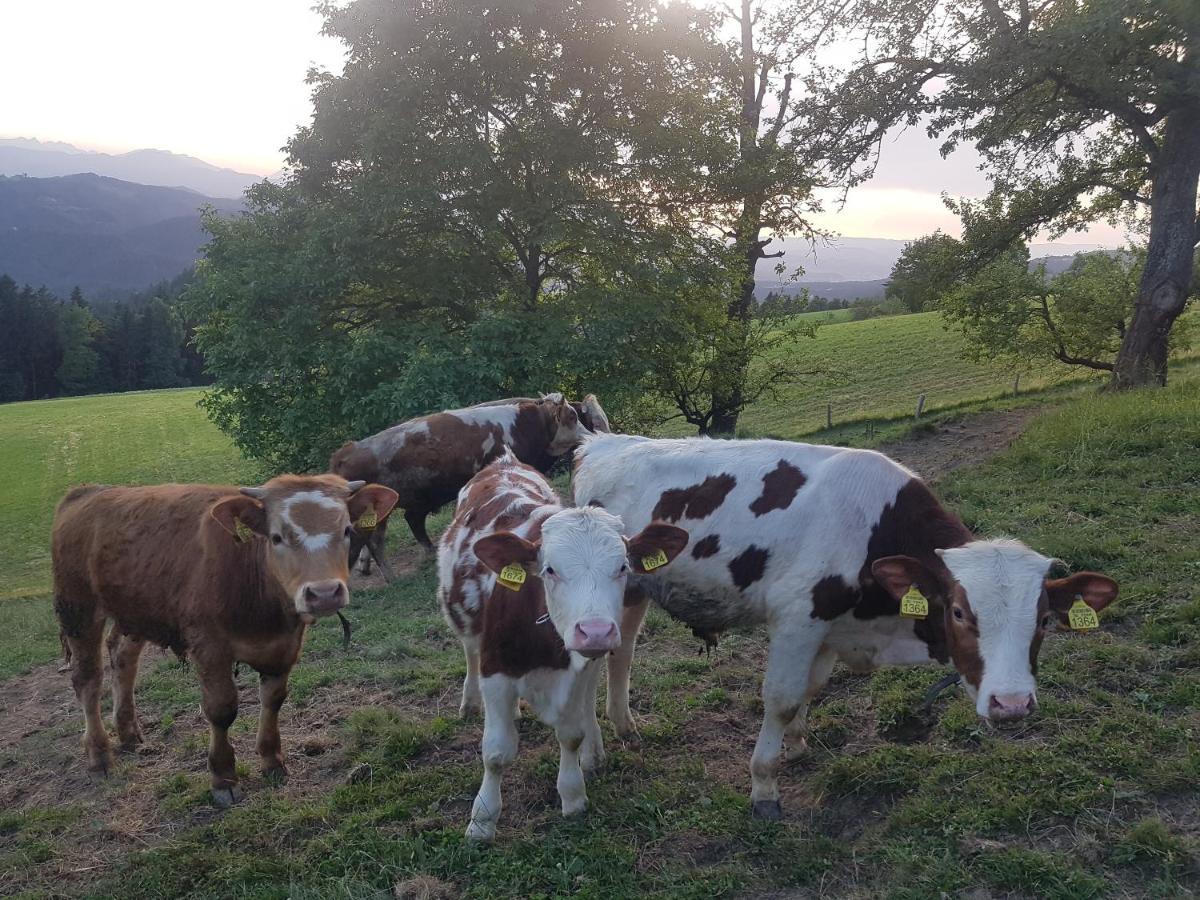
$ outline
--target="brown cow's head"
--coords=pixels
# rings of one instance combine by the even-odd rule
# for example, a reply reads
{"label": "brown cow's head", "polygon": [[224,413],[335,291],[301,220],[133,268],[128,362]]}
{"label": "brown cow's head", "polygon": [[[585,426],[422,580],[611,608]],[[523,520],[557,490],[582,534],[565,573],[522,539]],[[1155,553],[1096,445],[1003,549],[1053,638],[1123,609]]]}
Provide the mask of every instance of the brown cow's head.
{"label": "brown cow's head", "polygon": [[348,482],[335,474],[308,477],[285,475],[273,479],[260,487],[241,488],[241,496],[228,497],[214,505],[212,515],[223,528],[241,541],[264,541],[266,570],[304,621],[311,622],[317,617],[334,613],[348,604],[348,548],[352,526],[373,527],[388,516],[397,501],[397,493],[380,485],[363,485],[362,481]]}
{"label": "brown cow's head", "polygon": [[1044,636],[1055,624],[1067,625],[1069,610],[1077,600],[1098,612],[1115,600],[1119,589],[1113,578],[1085,571],[1060,580],[1046,577],[1053,561],[1012,540],[980,540],[955,548],[935,551],[945,566],[934,569],[909,556],[894,556],[876,560],[871,567],[874,579],[899,600],[914,586],[930,601],[929,616],[942,615],[948,650],[979,715],[994,721],[1018,720],[1028,715],[1036,707],[1036,662]]}
{"label": "brown cow's head", "polygon": [[544,396],[539,402],[547,427],[549,438],[548,454],[555,457],[565,455],[578,445],[589,432],[587,428],[581,423],[579,414],[571,403],[565,400],[562,394],[555,393]]}
{"label": "brown cow's head", "polygon": [[370,483],[378,480],[380,476],[380,468],[379,461],[374,451],[353,441],[344,444],[332,454],[328,471],[348,481],[364,481]]}

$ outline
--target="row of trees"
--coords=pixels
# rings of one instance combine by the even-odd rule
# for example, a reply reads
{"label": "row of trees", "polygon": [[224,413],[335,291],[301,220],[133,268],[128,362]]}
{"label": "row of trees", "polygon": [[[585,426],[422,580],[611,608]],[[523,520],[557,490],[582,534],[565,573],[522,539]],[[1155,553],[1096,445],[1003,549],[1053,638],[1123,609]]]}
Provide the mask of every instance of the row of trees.
{"label": "row of trees", "polygon": [[882,136],[896,125],[924,125],[949,148],[966,141],[979,147],[996,187],[986,201],[961,205],[975,269],[1002,258],[1039,230],[1064,231],[1102,218],[1147,229],[1148,250],[1114,373],[1120,386],[1164,381],[1167,340],[1191,276],[1200,150],[1200,5],[1142,0],[740,0],[714,7],[643,0],[360,0],[323,6],[327,30],[348,48],[342,73],[313,73],[313,118],[289,143],[290,179],[251,191],[249,216],[236,220],[207,219],[213,239],[189,301],[201,348],[217,380],[207,410],[247,451],[285,468],[319,464],[330,444],[430,409],[537,390],[598,391],[624,424],[679,416],[702,432],[732,432],[745,405],[807,371],[801,354],[781,352],[806,332],[802,321],[756,314],[755,282],[776,234],[818,236],[811,219],[823,201],[869,177]]}
{"label": "row of trees", "polygon": [[0,402],[6,402],[93,393],[182,386],[203,383],[202,361],[187,343],[187,329],[172,297],[179,286],[163,285],[123,302],[92,308],[77,287],[65,302],[43,289],[20,287],[8,276],[0,275]]}

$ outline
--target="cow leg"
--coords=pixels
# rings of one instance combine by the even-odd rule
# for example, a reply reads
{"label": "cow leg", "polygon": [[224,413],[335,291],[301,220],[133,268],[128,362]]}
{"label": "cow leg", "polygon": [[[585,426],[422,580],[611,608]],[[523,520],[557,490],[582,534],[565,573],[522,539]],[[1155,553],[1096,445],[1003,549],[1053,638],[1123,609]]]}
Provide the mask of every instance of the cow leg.
{"label": "cow leg", "polygon": [[468,840],[489,842],[494,840],[502,803],[500,786],[503,768],[515,758],[518,748],[519,735],[512,714],[517,698],[517,685],[514,680],[501,675],[487,677],[482,683],[482,694],[485,718],[482,746],[484,777],[474,802],[466,834]]}
{"label": "cow leg", "polygon": [[427,550],[433,551],[433,545],[426,531],[426,519],[428,514],[428,510],[406,509],[404,513],[405,519],[418,543]]}
{"label": "cow leg", "polygon": [[127,635],[122,635],[115,628],[109,639],[110,663],[112,674],[113,711],[114,725],[123,750],[133,750],[144,741],[137,716],[134,693],[140,658],[146,642]]}
{"label": "cow leg", "polygon": [[579,762],[584,772],[594,772],[603,766],[606,756],[603,745],[603,739],[596,713],[596,702],[600,672],[600,666],[596,664],[589,664],[589,670],[583,677],[589,679],[582,692],[584,700],[582,705],[584,736]]}
{"label": "cow leg", "polygon": [[782,817],[777,778],[785,729],[797,715],[808,687],[811,671],[829,626],[806,622],[773,630],[771,635],[767,671],[763,686],[764,718],[751,761],[752,788],[751,792],[752,812],[755,817],[776,820]]}
{"label": "cow leg", "polygon": [[72,685],[84,713],[85,727],[83,741],[88,771],[100,776],[106,776],[112,764],[110,741],[103,722],[100,709],[100,695],[102,688],[102,651],[104,619],[87,623],[78,637],[66,637],[71,659]]}
{"label": "cow leg", "polygon": [[482,708],[482,698],[480,688],[480,663],[479,638],[464,636],[462,642],[466,659],[466,675],[464,680],[460,705],[460,717],[464,718],[478,714]]}
{"label": "cow leg", "polygon": [[837,659],[836,652],[826,647],[821,649],[812,666],[809,676],[807,689],[796,714],[788,725],[785,732],[786,747],[784,759],[789,762],[798,758],[807,747],[807,716],[810,705],[815,696],[823,689],[827,682]]}
{"label": "cow leg", "polygon": [[606,715],[613,724],[617,735],[623,739],[636,739],[638,734],[629,703],[630,675],[637,637],[648,608],[649,601],[645,594],[631,589],[626,594],[620,625],[622,645],[607,657],[608,684],[607,688]]}
{"label": "cow leg", "polygon": [[580,751],[584,741],[585,731],[584,721],[586,716],[594,716],[594,712],[590,713],[578,708],[573,715],[556,727],[556,734],[560,747],[560,764],[557,781],[557,788],[560,796],[563,816],[568,817],[582,813],[587,808],[587,801],[584,777],[580,761]]}
{"label": "cow leg", "polygon": [[260,714],[256,748],[261,758],[263,774],[271,778],[282,779],[286,777],[287,771],[282,752],[281,741],[278,725],[278,713],[288,694],[288,677],[290,673],[286,672],[281,675],[260,674]]}
{"label": "cow leg", "polygon": [[371,570],[369,550],[367,546],[367,540],[358,531],[352,531],[350,539],[350,547],[348,557],[348,565],[352,568],[358,563],[360,574],[369,575]]}
{"label": "cow leg", "polygon": [[232,672],[233,662],[228,658],[211,658],[198,657],[194,660],[200,678],[202,694],[202,710],[210,724],[210,747],[208,756],[213,801],[217,807],[226,808],[239,801],[243,795],[237,784],[234,750],[228,738],[228,731],[236,718],[238,710],[238,695]]}

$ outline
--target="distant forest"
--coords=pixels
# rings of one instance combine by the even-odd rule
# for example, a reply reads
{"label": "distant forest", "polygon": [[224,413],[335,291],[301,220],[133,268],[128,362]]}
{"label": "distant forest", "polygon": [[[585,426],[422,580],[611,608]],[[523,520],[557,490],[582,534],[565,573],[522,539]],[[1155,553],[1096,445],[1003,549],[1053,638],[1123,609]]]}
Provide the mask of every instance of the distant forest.
{"label": "distant forest", "polygon": [[187,386],[205,383],[202,359],[189,344],[194,324],[185,320],[177,299],[192,277],[191,271],[115,302],[91,303],[77,287],[65,300],[40,287],[20,286],[8,275],[0,275],[0,403],[98,393]]}

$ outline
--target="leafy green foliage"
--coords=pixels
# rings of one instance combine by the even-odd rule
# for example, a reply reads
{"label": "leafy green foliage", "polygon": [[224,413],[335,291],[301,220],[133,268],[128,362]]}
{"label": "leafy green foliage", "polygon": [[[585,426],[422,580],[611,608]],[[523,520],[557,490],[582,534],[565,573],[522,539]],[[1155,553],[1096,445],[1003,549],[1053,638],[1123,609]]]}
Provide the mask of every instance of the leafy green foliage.
{"label": "leafy green foliage", "polygon": [[860,0],[849,17],[853,34],[865,28],[859,65],[835,90],[831,104],[864,139],[878,136],[892,124],[926,122],[930,134],[943,136],[945,153],[965,141],[976,145],[995,184],[986,200],[957,204],[960,212],[977,226],[965,239],[980,265],[1043,228],[1059,235],[1099,220],[1148,228],[1147,254],[1133,311],[1114,365],[1114,382],[1120,386],[1165,381],[1170,327],[1185,308],[1197,238],[1197,189],[1200,171],[1200,5],[1182,0],[1057,0],[1032,5],[1024,0],[970,0],[966,2],[927,2],[923,0]]}
{"label": "leafy green foliage", "polygon": [[937,300],[955,281],[961,262],[961,249],[958,241],[939,230],[906,244],[900,256],[891,271],[885,290],[885,298],[900,302],[909,312],[920,312],[935,305]]}
{"label": "leafy green foliage", "polygon": [[[1110,371],[1132,315],[1145,256],[1142,252],[1097,252],[1077,255],[1068,270],[1048,279],[1043,266],[1029,268],[1027,251],[1022,247],[1009,252],[944,292],[939,305],[947,319],[959,325],[969,340],[967,355],[977,359],[999,359],[1023,366],[1037,360],[1056,360],[1067,365]],[[1178,350],[1189,346],[1189,323],[1185,319],[1173,331],[1171,345]]]}

